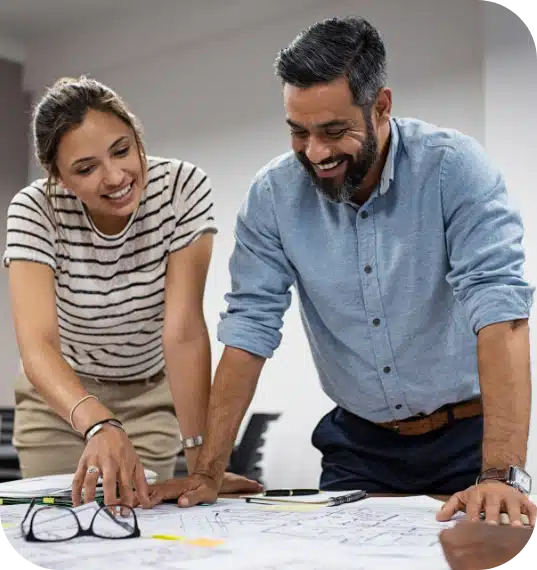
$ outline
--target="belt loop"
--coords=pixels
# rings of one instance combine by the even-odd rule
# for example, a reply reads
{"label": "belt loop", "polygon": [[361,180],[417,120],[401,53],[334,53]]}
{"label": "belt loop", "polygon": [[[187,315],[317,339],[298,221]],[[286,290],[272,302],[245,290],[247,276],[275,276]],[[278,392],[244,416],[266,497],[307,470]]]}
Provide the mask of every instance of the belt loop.
{"label": "belt loop", "polygon": [[454,424],[455,419],[452,406],[448,406],[446,410],[448,418],[448,425],[450,426]]}

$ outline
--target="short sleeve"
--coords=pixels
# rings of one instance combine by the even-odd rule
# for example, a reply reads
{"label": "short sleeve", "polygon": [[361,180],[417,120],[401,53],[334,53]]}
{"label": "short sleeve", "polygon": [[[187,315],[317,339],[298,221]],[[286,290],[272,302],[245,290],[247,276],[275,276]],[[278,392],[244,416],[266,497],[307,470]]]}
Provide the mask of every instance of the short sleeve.
{"label": "short sleeve", "polygon": [[217,229],[214,217],[214,206],[212,196],[211,182],[207,174],[200,168],[186,161],[173,161],[171,172],[172,205],[176,220],[174,233],[171,241],[170,252],[180,249],[190,244],[203,234],[207,232],[216,233]]}
{"label": "short sleeve", "polygon": [[22,190],[15,195],[8,208],[7,217],[7,223],[6,246],[3,257],[3,267],[9,267],[10,262],[14,260],[23,260],[41,263],[48,265],[55,271],[56,267],[56,230],[51,216],[52,212],[48,205],[45,193],[41,188],[32,185]]}

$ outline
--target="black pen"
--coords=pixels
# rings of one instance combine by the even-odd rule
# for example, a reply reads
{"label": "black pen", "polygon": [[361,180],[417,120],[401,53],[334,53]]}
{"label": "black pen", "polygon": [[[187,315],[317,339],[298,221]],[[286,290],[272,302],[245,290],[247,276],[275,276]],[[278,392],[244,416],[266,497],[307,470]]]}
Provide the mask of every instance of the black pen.
{"label": "black pen", "polygon": [[319,489],[289,489],[285,490],[268,490],[261,494],[267,497],[274,497],[297,496],[301,496],[314,495],[319,493]]}

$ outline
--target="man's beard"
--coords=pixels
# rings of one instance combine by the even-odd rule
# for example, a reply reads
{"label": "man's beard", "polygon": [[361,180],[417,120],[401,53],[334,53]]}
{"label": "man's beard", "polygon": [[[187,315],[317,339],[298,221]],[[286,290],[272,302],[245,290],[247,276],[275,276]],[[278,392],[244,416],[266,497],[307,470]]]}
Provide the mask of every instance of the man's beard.
{"label": "man's beard", "polygon": [[298,159],[309,173],[320,192],[328,198],[336,202],[350,202],[353,198],[359,194],[360,186],[363,180],[377,159],[378,143],[373,128],[372,122],[370,117],[366,116],[366,138],[361,151],[357,158],[347,154],[332,156],[322,161],[320,165],[343,160],[347,162],[343,183],[339,184],[335,178],[320,178],[315,171],[314,167],[304,152],[297,152],[296,155]]}

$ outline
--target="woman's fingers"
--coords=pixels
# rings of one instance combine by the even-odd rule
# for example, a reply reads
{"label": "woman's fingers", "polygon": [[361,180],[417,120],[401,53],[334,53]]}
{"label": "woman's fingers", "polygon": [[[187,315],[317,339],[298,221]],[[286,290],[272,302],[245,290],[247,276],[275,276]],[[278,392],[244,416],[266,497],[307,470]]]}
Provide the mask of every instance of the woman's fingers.
{"label": "woman's fingers", "polygon": [[96,496],[96,489],[100,475],[100,468],[95,465],[91,465],[87,467],[86,472],[84,479],[84,497],[83,495],[84,503],[86,504],[94,501]]}

